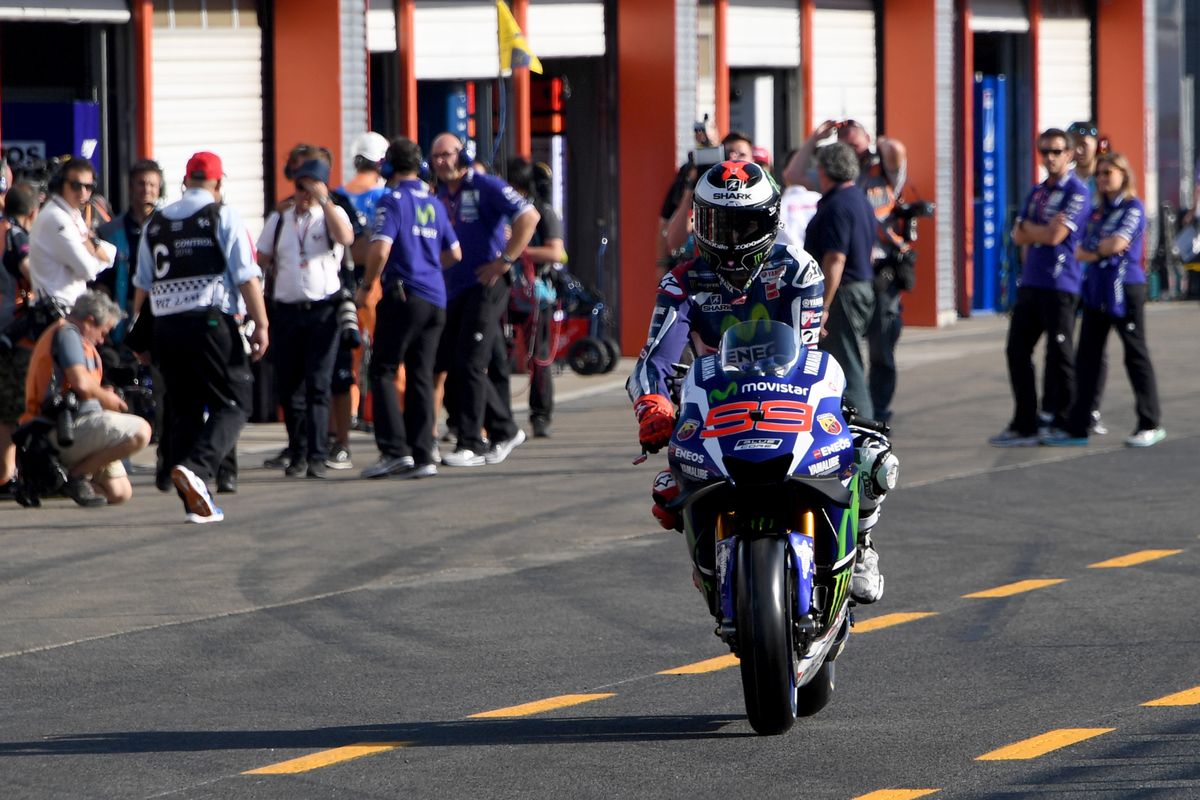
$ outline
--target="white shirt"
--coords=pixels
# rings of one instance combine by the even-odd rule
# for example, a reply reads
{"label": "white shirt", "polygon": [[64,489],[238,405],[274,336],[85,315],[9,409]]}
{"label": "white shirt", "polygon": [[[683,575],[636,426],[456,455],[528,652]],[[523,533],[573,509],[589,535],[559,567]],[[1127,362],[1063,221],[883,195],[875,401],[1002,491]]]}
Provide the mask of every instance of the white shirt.
{"label": "white shirt", "polygon": [[[283,212],[282,221],[278,212],[271,213],[257,242],[258,251],[274,258],[274,300],[285,303],[295,303],[324,300],[341,289],[340,273],[344,247],[333,241],[326,231],[325,212],[339,215],[348,226],[349,220],[342,208],[331,202],[323,208],[315,203],[298,215],[296,205],[291,206]],[[276,228],[281,224],[283,229],[277,233]],[[277,240],[279,252],[274,252]]]}
{"label": "white shirt", "polygon": [[60,195],[52,195],[35,219],[29,234],[29,264],[31,284],[38,298],[54,298],[71,307],[87,288],[86,284],[113,264],[116,254],[116,246],[100,240],[97,245],[108,257],[107,263],[94,257],[84,245],[90,237],[90,231],[79,209],[71,207]]}
{"label": "white shirt", "polygon": [[782,227],[777,239],[778,243],[791,244],[803,248],[808,224],[816,213],[818,200],[823,196],[818,192],[812,191],[802,186],[794,185],[786,188],[782,194],[780,212]]}

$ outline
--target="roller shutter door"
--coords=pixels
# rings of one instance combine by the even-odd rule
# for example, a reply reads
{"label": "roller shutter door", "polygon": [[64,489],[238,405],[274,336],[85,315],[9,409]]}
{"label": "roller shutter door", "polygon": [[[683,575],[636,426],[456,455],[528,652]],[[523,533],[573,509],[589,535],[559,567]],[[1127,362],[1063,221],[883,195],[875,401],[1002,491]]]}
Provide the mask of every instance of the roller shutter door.
{"label": "roller shutter door", "polygon": [[1080,2],[1060,2],[1056,4],[1046,3],[1043,7],[1044,16],[1040,25],[1038,48],[1038,130],[1050,127],[1066,128],[1071,122],[1092,120],[1092,87],[1091,24]]}
{"label": "roller shutter door", "polygon": [[727,57],[730,68],[756,67],[795,68],[800,67],[800,14],[797,0],[730,0],[727,10]]}
{"label": "roller shutter door", "polygon": [[827,119],[857,119],[873,136],[877,129],[876,48],[876,22],[873,4],[868,0],[818,0],[813,16],[813,72],[812,101],[814,126]]}
{"label": "roller shutter door", "polygon": [[525,33],[530,46],[539,58],[604,56],[605,50],[604,3],[593,0],[555,0],[546,2],[531,0],[528,7],[527,22]]}
{"label": "roller shutter door", "polygon": [[419,0],[414,11],[415,36],[414,41],[416,78],[420,80],[435,79],[473,79],[496,78],[499,73],[499,54],[496,4],[471,1]]}
{"label": "roller shutter door", "polygon": [[265,205],[263,111],[262,40],[253,0],[236,0],[232,12],[197,14],[173,13],[166,2],[156,1],[152,51],[154,156],[166,171],[165,194],[168,200],[178,198],[186,161],[194,153],[204,149],[220,155],[226,174],[223,184],[223,199],[243,216],[255,236],[261,228]]}

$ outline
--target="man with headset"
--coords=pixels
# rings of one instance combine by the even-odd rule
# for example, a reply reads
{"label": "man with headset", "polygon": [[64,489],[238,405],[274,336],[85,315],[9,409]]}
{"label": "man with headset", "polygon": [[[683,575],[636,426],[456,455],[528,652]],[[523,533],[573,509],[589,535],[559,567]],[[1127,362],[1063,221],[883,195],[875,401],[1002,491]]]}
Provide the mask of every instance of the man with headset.
{"label": "man with headset", "polygon": [[[431,150],[432,166],[438,182],[437,195],[447,210],[462,248],[463,260],[446,270],[447,322],[438,351],[436,371],[449,372],[448,391],[454,395],[451,424],[459,432],[456,450],[441,459],[446,466],[477,466],[502,463],[526,435],[513,421],[508,369],[502,366],[489,380],[488,368],[496,338],[500,333],[499,319],[508,305],[512,266],[530,242],[540,217],[535,208],[503,180],[474,171],[463,141],[451,132],[436,136]],[[490,447],[484,445],[482,429],[489,431]],[[506,225],[511,225],[511,236],[505,241]]]}

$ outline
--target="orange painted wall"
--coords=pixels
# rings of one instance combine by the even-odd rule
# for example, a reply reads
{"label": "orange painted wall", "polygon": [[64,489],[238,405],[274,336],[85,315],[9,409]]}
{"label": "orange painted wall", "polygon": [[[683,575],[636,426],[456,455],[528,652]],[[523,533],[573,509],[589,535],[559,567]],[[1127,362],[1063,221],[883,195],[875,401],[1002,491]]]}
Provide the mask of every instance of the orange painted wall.
{"label": "orange painted wall", "polygon": [[1098,0],[1096,31],[1097,55],[1096,59],[1098,128],[1112,140],[1114,149],[1127,157],[1135,173],[1139,190],[1144,192],[1147,166],[1147,129],[1145,113],[1141,110],[1147,108],[1144,81],[1144,53],[1142,33],[1144,24],[1142,0]]}
{"label": "orange painted wall", "polygon": [[399,90],[399,131],[405,136],[415,141],[418,135],[418,119],[417,86],[415,75],[415,0],[396,0],[395,6],[399,70],[398,82]]}
{"label": "orange painted wall", "polygon": [[675,13],[673,0],[641,0],[635,3],[620,3],[617,10],[618,132],[621,169],[618,181],[619,202],[620,340],[623,354],[636,355],[644,344],[655,294],[655,246],[662,199],[675,174]]}
{"label": "orange painted wall", "polygon": [[[885,0],[883,19],[883,75],[892,77],[884,81],[884,102],[883,133],[904,143],[908,152],[908,180],[931,199],[936,183],[936,165],[952,155],[936,152],[934,0]],[[905,296],[903,313],[905,324],[931,326],[937,325],[937,307],[935,265],[939,248],[949,245],[938,242],[934,234],[934,218],[926,218],[919,221],[919,239],[915,246],[918,256],[918,278],[916,288]],[[939,208],[937,214],[956,214],[953,208]]]}
{"label": "orange painted wall", "polygon": [[136,158],[148,158],[153,151],[152,52],[153,30],[153,0],[135,0],[131,3],[132,25],[135,57],[136,115]]}
{"label": "orange painted wall", "polygon": [[288,151],[297,143],[306,142],[331,148],[334,155],[330,186],[342,184],[341,155],[340,24],[338,3],[325,0],[274,0],[274,105],[276,176],[277,198],[281,199],[293,193],[292,184],[283,177],[283,162]]}

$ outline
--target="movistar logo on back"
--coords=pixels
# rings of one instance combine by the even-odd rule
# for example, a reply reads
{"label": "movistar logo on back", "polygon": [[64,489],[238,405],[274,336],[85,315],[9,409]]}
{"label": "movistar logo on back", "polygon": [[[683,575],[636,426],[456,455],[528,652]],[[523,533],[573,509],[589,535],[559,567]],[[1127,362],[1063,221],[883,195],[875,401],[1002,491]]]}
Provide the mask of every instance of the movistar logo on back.
{"label": "movistar logo on back", "polygon": [[436,208],[432,203],[422,206],[418,205],[415,210],[418,223],[421,225],[429,225],[436,221]]}

